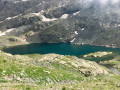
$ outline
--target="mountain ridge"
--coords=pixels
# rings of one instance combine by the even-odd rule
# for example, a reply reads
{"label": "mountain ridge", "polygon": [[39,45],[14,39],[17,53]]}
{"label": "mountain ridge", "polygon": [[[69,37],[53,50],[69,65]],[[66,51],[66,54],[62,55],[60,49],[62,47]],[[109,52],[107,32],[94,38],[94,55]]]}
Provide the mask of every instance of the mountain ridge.
{"label": "mountain ridge", "polygon": [[[30,43],[64,43],[85,44],[96,45],[103,46],[116,47],[120,47],[119,32],[120,25],[119,0],[117,3],[112,1],[110,2],[104,2],[93,0],[92,1],[88,0],[74,0],[76,1],[68,0],[66,1],[62,0],[56,1],[58,0],[50,0],[52,1],[44,0],[35,0],[37,1],[31,0],[27,1],[17,0],[21,2],[14,3],[15,0],[12,1],[0,1],[2,2],[0,6],[4,5],[4,8],[0,7],[0,18],[0,27],[1,35],[13,35],[21,38],[21,36],[23,40],[25,40]],[[29,36],[24,35],[30,32],[30,30],[34,32]],[[14,10],[14,13],[10,13],[8,12],[13,12]],[[8,11],[8,7],[10,11]],[[7,13],[4,15],[2,14]]]}

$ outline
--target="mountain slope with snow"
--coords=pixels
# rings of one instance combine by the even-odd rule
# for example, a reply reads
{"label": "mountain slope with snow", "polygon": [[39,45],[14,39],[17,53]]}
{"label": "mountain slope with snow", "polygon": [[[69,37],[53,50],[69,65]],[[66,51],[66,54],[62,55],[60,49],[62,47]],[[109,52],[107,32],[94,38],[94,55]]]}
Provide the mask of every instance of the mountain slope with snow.
{"label": "mountain slope with snow", "polygon": [[[64,42],[64,43],[68,42],[80,44],[88,44],[105,46],[120,47],[120,39],[119,41],[120,35],[120,29],[119,31],[120,25],[120,1],[118,0],[73,0],[24,0],[2,0],[0,3],[0,36],[5,35],[13,35],[21,38],[31,43],[60,43]],[[33,34],[28,36],[28,35],[31,30]],[[14,27],[14,30],[10,30],[13,29]]]}

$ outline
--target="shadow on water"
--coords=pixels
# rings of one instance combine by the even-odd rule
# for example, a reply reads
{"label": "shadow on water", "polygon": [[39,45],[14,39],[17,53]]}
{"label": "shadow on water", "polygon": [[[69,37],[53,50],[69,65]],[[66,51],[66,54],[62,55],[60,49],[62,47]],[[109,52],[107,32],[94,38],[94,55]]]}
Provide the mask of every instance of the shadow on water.
{"label": "shadow on water", "polygon": [[80,57],[81,55],[85,55],[86,54],[95,52],[100,51],[109,51],[114,52],[118,54],[120,54],[120,49],[118,48],[110,48],[99,46],[83,45],[75,45],[67,43],[62,43],[64,44],[35,44],[21,45],[13,47],[3,49],[4,52],[10,53],[14,55],[17,54],[23,55],[26,54],[45,54],[54,53],[62,55],[70,55]]}

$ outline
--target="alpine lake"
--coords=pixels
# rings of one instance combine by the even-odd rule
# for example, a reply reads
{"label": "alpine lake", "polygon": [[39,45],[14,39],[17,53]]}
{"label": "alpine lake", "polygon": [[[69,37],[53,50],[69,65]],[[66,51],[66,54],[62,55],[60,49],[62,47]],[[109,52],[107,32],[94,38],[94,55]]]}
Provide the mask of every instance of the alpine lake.
{"label": "alpine lake", "polygon": [[14,55],[18,55],[19,53],[19,55],[34,54],[49,54],[53,53],[63,55],[67,55],[76,56],[80,58],[84,58],[85,57],[82,56],[87,54],[101,51],[101,52],[105,51],[106,52],[113,52],[114,54],[106,56],[99,58],[101,57],[94,57],[86,58],[85,59],[98,62],[101,61],[105,60],[109,60],[113,58],[118,55],[120,55],[120,48],[111,48],[100,46],[84,45],[76,45],[68,43],[61,43],[57,44],[33,44],[21,45],[12,47],[6,48],[3,49],[4,52],[10,53]]}

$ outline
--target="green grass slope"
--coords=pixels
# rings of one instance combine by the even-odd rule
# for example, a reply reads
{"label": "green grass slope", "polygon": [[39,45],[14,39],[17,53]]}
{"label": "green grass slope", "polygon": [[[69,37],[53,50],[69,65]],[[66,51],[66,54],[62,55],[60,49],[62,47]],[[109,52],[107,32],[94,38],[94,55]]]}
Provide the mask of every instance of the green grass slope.
{"label": "green grass slope", "polygon": [[0,89],[10,90],[10,88],[12,89],[19,90],[17,89],[28,90],[53,90],[53,89],[57,90],[76,89],[83,89],[81,88],[87,89],[89,88],[97,90],[100,89],[104,88],[109,90],[110,89],[119,89],[120,87],[120,76],[116,75],[111,72],[106,68],[97,64],[96,62],[89,61],[72,56],[66,56],[54,54],[50,54],[42,55],[38,54],[26,55],[13,55],[0,51]]}

